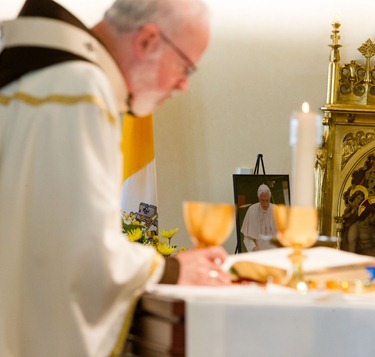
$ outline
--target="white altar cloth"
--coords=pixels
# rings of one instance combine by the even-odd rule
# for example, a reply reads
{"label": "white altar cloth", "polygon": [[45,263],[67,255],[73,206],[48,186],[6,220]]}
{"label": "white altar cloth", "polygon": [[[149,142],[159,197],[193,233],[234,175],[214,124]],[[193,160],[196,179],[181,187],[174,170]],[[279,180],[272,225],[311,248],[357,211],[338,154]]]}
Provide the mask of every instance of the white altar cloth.
{"label": "white altar cloth", "polygon": [[181,298],[186,301],[186,348],[188,357],[330,357],[334,356],[347,357],[367,357],[375,355],[375,340],[374,336],[375,316],[375,293],[360,295],[341,294],[332,292],[313,292],[302,295],[290,289],[270,284],[266,289],[254,285],[225,287],[221,288],[168,286],[159,285],[153,288],[151,292]]}
{"label": "white altar cloth", "polygon": [[337,303],[303,303],[263,302],[259,301],[239,302],[231,302],[195,301],[187,304],[187,349],[189,357],[248,357],[330,357],[335,356],[346,357],[367,357],[375,355],[374,323],[375,315],[375,296],[373,296],[374,302],[370,305],[349,305]]}
{"label": "white altar cloth", "polygon": [[[185,320],[186,348],[188,357],[363,357],[375,356],[375,293],[347,294],[326,290],[312,290],[303,295],[294,290],[270,283],[265,288],[255,284],[223,287],[193,287],[166,285],[154,285],[151,292],[183,299],[186,303]],[[374,258],[344,252],[329,248],[318,247],[303,251],[307,258],[304,265],[306,272],[319,271],[323,269],[361,264],[374,264]],[[288,269],[290,248],[277,249],[229,256],[222,267],[227,270],[236,260],[249,260],[259,263],[269,264],[281,268]]]}

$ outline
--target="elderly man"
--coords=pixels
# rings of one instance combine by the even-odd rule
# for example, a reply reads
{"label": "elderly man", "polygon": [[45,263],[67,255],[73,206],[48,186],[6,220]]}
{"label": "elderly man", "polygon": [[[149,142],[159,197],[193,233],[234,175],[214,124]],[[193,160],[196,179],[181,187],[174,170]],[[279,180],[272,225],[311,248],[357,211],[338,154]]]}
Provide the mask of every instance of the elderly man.
{"label": "elderly man", "polygon": [[[176,91],[187,91],[189,77],[209,42],[209,28],[206,9],[199,0],[117,0],[106,13],[104,18],[91,31],[63,7],[50,0],[27,0],[17,19],[2,24],[3,49],[0,55],[0,287],[1,294],[0,321],[0,357],[65,357],[108,356],[118,341],[123,325],[129,326],[131,306],[148,282],[158,282],[164,271],[173,273],[165,281],[187,284],[229,284],[229,275],[223,272],[215,262],[225,259],[226,253],[220,248],[187,251],[170,260],[164,270],[164,261],[153,249],[130,242],[121,235],[119,204],[122,160],[120,152],[121,112],[130,111],[139,116],[149,113]],[[211,270],[216,270],[216,281],[209,280]]]}
{"label": "elderly man", "polygon": [[274,204],[270,203],[271,196],[271,192],[268,186],[263,184],[258,187],[257,196],[260,202],[251,205],[247,211],[241,228],[241,232],[244,236],[244,244],[248,252],[256,250],[271,249],[277,247],[271,243],[271,239],[275,237],[277,233],[273,211]]}

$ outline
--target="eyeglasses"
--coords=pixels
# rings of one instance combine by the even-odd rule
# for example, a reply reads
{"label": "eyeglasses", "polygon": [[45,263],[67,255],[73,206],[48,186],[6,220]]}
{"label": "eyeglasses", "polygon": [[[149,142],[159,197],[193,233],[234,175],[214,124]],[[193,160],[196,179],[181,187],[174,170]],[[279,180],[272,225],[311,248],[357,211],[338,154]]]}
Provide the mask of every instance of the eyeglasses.
{"label": "eyeglasses", "polygon": [[164,33],[160,31],[160,36],[164,41],[167,44],[171,47],[180,58],[184,60],[187,64],[185,72],[186,76],[191,76],[194,72],[198,71],[196,66],[183,51],[170,40]]}

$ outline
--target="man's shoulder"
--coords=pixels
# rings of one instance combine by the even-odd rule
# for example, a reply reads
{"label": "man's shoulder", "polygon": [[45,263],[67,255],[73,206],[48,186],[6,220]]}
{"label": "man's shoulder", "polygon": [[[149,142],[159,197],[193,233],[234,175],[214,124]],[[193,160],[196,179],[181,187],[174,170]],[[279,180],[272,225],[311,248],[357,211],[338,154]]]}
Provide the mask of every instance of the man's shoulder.
{"label": "man's shoulder", "polygon": [[248,207],[248,208],[246,212],[246,216],[249,217],[251,215],[253,215],[257,213],[259,209],[259,202],[256,203],[252,204]]}
{"label": "man's shoulder", "polygon": [[97,65],[84,61],[69,61],[50,66],[48,67],[30,74],[30,77],[34,77],[41,82],[52,79],[52,83],[49,85],[50,89],[61,89],[66,88],[75,91],[89,90],[109,84],[106,76],[102,70]]}
{"label": "man's shoulder", "polygon": [[37,92],[41,96],[46,96],[55,94],[83,95],[93,95],[105,99],[113,97],[112,89],[108,79],[104,72],[96,65],[85,61],[68,61],[44,68],[21,77],[18,84],[18,90],[24,92]]}
{"label": "man's shoulder", "polygon": [[84,61],[71,61],[61,63],[41,69],[25,75],[2,88],[1,91],[2,95],[10,97],[20,94],[36,98],[36,100],[44,102],[45,98],[54,98],[54,96],[67,98],[71,103],[78,102],[79,98],[84,101],[99,105],[105,108],[113,114],[117,113],[117,109],[114,97],[114,93],[111,85],[106,75],[97,65]]}
{"label": "man's shoulder", "polygon": [[259,209],[260,204],[261,203],[257,202],[253,204],[249,207],[249,210],[254,211]]}

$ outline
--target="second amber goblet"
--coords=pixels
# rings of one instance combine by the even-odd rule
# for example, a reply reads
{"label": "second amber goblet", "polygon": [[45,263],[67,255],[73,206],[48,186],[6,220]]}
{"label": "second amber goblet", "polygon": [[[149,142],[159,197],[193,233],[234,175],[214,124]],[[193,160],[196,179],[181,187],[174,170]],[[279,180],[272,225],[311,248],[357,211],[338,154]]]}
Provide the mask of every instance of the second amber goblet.
{"label": "second amber goblet", "polygon": [[290,207],[282,205],[274,206],[274,212],[277,229],[277,236],[281,244],[286,247],[290,247],[294,250],[289,256],[293,266],[292,275],[286,285],[290,287],[295,288],[301,292],[308,290],[309,286],[304,277],[303,264],[305,257],[302,252],[303,249],[310,247],[316,242],[318,237],[317,222],[317,210],[313,207]]}
{"label": "second amber goblet", "polygon": [[220,245],[229,237],[234,225],[235,209],[233,204],[227,204],[192,201],[187,201],[183,203],[184,220],[187,230],[195,246],[199,248],[211,246]]}

